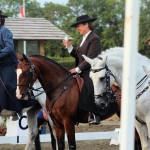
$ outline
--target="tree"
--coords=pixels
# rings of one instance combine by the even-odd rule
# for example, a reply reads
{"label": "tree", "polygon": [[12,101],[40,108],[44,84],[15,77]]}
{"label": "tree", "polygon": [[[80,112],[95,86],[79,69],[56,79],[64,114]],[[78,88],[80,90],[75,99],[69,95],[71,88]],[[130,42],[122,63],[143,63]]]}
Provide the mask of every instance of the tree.
{"label": "tree", "polygon": [[39,3],[35,1],[31,1],[30,3],[26,3],[26,17],[31,17],[35,18],[33,17],[38,18],[43,18],[44,15],[43,8],[42,9]]}
{"label": "tree", "polygon": [[22,5],[22,1],[18,0],[0,0],[0,10],[4,11],[2,12],[8,15],[10,17],[16,17],[19,13],[20,9]]}
{"label": "tree", "polygon": [[[80,37],[79,33],[73,28],[71,28],[71,24],[75,22],[76,17],[83,14],[87,14],[91,17],[97,17],[97,20],[93,24],[95,28],[95,32],[100,36],[102,44],[102,49],[104,50],[111,47],[118,46],[123,46],[124,28],[125,0],[74,0],[70,0],[66,6],[58,4],[55,4],[51,2],[45,3],[44,7],[41,7],[40,4],[35,1],[33,2],[26,3],[26,17],[43,17],[45,18],[74,38],[73,41],[73,45],[77,44]],[[150,52],[145,50],[148,48],[145,42],[150,36],[150,30],[149,26],[150,18],[150,0],[141,0],[140,26],[139,27],[140,31],[139,42],[139,46],[140,52],[150,57]],[[0,9],[7,15],[11,17],[16,17],[19,13],[20,9],[22,5],[22,1],[18,0],[0,0]],[[62,46],[60,40],[58,43],[55,41],[53,42],[48,42],[48,45],[46,45],[46,49],[49,51],[47,48],[55,49],[54,51],[49,53],[56,53],[53,55],[58,55],[60,50]]]}
{"label": "tree", "polygon": [[148,56],[149,57],[150,57],[150,53],[147,43],[144,42],[149,38],[150,38],[150,8],[149,10],[150,6],[150,0],[142,0],[141,5],[140,21],[140,25],[139,40],[139,48],[141,53]]}

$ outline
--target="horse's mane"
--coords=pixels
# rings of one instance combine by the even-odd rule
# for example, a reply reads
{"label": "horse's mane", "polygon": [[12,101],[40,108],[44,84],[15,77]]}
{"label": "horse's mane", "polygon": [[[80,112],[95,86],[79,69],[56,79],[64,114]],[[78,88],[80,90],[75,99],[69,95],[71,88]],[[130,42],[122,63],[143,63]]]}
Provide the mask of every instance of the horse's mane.
{"label": "horse's mane", "polygon": [[[122,47],[113,47],[115,48],[111,48],[104,51],[100,54],[101,57],[108,56],[108,58],[110,57],[113,58],[111,57],[117,58],[118,57],[123,58],[123,51],[124,51],[126,50]],[[138,52],[137,55],[137,59],[140,60],[140,64],[142,60],[143,63],[150,63],[150,59],[143,55]]]}
{"label": "horse's mane", "polygon": [[103,57],[104,56],[120,56],[118,57],[123,56],[123,52],[124,48],[122,47],[115,47],[113,48],[108,49],[104,51],[101,52],[103,53],[99,54]]}
{"label": "horse's mane", "polygon": [[32,55],[28,57],[33,57],[42,59],[46,61],[54,64],[59,67],[66,72],[68,72],[68,70],[61,65],[55,61],[51,59],[41,55]]}

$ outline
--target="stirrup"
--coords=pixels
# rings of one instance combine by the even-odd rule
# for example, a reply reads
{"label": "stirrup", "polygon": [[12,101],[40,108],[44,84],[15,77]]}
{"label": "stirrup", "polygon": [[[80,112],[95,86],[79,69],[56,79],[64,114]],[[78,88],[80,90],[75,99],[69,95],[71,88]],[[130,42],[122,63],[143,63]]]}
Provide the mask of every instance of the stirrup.
{"label": "stirrup", "polygon": [[98,125],[102,122],[100,122],[100,117],[95,115],[93,113],[89,115],[93,115],[92,116],[89,121],[89,125]]}

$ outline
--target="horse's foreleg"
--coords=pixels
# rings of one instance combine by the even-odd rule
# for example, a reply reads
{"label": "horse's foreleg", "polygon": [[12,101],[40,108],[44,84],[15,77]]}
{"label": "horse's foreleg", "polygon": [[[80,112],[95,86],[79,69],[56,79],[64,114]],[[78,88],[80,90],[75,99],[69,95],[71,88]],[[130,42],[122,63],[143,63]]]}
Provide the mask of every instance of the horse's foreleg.
{"label": "horse's foreleg", "polygon": [[51,141],[52,149],[55,150],[56,150],[56,133],[53,126],[53,123],[49,115],[48,116],[48,126],[50,131],[51,137]]}
{"label": "horse's foreleg", "polygon": [[28,127],[28,140],[27,144],[25,148],[25,150],[31,150],[33,142],[35,138],[38,133],[37,123],[37,119],[38,113],[40,109],[32,109],[27,112]]}
{"label": "horse's foreleg", "polygon": [[72,122],[72,124],[70,124],[70,120],[68,123],[66,121],[65,126],[65,130],[67,135],[69,147],[69,150],[76,150],[76,146],[75,135],[75,126]]}
{"label": "horse's foreleg", "polygon": [[150,150],[150,141],[148,137],[148,132],[147,125],[146,124],[142,124],[136,120],[135,123],[136,128],[138,133],[140,137],[142,148],[142,150]]}
{"label": "horse's foreleg", "polygon": [[57,145],[57,149],[60,150],[64,150],[65,148],[65,140],[64,142],[65,136],[65,132],[63,127],[61,128],[60,128],[55,125],[54,124],[54,128],[56,133]]}

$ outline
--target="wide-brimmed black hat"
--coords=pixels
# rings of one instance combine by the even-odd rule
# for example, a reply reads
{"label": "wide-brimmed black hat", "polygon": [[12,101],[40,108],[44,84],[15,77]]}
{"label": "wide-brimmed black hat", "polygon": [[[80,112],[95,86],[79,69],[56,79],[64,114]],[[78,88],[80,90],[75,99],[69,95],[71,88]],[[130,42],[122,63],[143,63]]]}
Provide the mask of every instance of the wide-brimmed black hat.
{"label": "wide-brimmed black hat", "polygon": [[83,15],[76,18],[76,23],[72,24],[71,27],[77,27],[77,25],[84,23],[92,22],[96,20],[98,18],[91,18],[87,15]]}
{"label": "wide-brimmed black hat", "polygon": [[0,9],[0,17],[3,18],[7,18],[7,16],[6,15],[2,15],[2,11]]}

